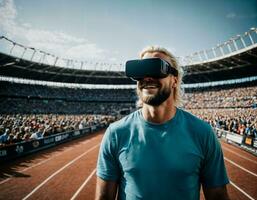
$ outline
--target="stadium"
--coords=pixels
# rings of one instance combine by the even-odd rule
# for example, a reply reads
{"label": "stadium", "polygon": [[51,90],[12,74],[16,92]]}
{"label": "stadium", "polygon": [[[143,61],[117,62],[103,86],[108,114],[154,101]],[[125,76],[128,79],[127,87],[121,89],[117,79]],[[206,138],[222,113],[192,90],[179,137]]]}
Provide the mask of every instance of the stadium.
{"label": "stadium", "polygon": [[[25,46],[2,35],[0,39],[0,45],[7,45],[6,52],[0,52],[0,158],[1,164],[0,199],[94,199],[96,162],[100,143],[105,130],[109,124],[138,109],[136,105],[137,100],[136,85],[134,81],[125,76],[124,63],[107,63],[79,61],[61,58],[35,48]],[[183,108],[211,124],[220,139],[230,180],[228,188],[231,199],[257,199],[257,157],[257,28],[252,28],[245,33],[237,36],[211,49],[197,52],[182,58],[177,58],[185,73],[183,80],[184,98]],[[68,176],[75,173],[77,176]]]}

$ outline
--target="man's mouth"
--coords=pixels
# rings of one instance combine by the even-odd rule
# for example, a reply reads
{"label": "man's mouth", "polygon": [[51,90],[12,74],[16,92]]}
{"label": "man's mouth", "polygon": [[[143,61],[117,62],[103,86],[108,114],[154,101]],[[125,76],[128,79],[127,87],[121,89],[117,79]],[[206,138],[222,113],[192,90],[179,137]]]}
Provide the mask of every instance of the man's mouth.
{"label": "man's mouth", "polygon": [[161,84],[154,82],[143,82],[139,85],[140,87],[140,89],[151,89],[160,88],[161,86]]}
{"label": "man's mouth", "polygon": [[146,85],[141,88],[146,89],[152,89],[159,88],[159,86],[157,85]]}

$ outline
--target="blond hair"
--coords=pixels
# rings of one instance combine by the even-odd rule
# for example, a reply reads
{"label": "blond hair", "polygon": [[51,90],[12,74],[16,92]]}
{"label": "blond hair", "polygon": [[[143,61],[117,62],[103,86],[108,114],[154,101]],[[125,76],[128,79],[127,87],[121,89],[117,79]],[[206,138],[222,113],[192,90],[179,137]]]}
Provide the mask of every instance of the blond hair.
{"label": "blond hair", "polygon": [[[183,91],[181,87],[183,75],[184,73],[182,68],[178,63],[174,55],[171,53],[165,48],[158,46],[151,46],[144,48],[140,53],[140,58],[142,59],[146,53],[152,53],[157,52],[162,53],[168,56],[169,57],[169,61],[172,66],[177,69],[178,73],[177,80],[177,84],[174,90],[174,97],[173,95],[175,106],[180,107],[183,105],[182,94],[183,96]],[[137,103],[141,108],[140,103],[141,105],[140,101]]]}

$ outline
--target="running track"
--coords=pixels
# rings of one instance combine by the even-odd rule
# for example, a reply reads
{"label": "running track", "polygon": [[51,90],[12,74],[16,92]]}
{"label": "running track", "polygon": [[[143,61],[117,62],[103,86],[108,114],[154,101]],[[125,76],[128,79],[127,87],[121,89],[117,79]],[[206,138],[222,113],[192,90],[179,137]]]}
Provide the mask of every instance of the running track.
{"label": "running track", "polygon": [[[78,139],[32,155],[21,158],[13,162],[1,164],[0,171],[0,199],[6,200],[11,199],[56,199],[67,200],[74,199],[93,200],[94,196],[96,179],[95,172],[96,163],[100,142],[103,135],[103,130],[90,136]],[[222,144],[226,165],[231,182],[228,186],[228,191],[232,200],[240,200],[257,199],[257,157],[254,156],[234,146],[222,142]],[[203,199],[201,192],[201,199]]]}

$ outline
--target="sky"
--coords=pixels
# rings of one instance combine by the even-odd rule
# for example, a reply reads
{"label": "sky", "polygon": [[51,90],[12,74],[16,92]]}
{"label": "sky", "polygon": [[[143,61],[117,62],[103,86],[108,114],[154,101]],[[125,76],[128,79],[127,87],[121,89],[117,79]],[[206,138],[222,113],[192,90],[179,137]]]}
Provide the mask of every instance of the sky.
{"label": "sky", "polygon": [[[39,49],[63,58],[74,59],[80,61],[104,61],[112,63],[122,63],[129,59],[136,59],[140,51],[145,47],[151,45],[159,45],[168,49],[176,56],[182,57],[202,50],[209,49],[239,34],[243,34],[252,27],[257,27],[257,0],[146,0],[46,0],[42,1],[30,0],[0,0],[0,34],[18,43]],[[4,48],[3,43],[0,50]]]}

